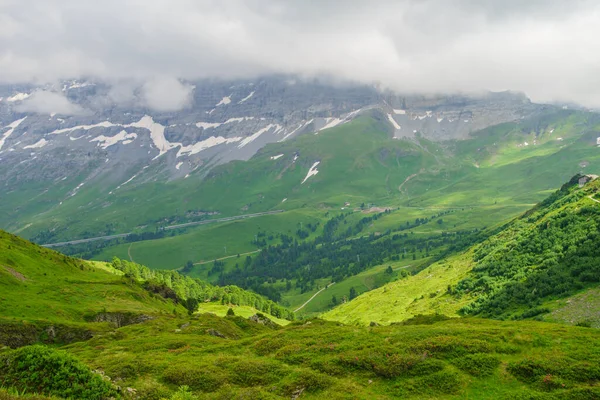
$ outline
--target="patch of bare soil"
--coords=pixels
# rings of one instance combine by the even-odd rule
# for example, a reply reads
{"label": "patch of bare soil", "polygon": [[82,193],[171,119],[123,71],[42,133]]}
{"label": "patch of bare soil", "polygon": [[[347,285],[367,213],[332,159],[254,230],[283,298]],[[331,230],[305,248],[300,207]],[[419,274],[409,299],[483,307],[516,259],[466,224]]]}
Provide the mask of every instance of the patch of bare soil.
{"label": "patch of bare soil", "polygon": [[7,266],[3,266],[4,269],[17,279],[24,282],[28,280],[27,279],[24,275],[13,269]]}

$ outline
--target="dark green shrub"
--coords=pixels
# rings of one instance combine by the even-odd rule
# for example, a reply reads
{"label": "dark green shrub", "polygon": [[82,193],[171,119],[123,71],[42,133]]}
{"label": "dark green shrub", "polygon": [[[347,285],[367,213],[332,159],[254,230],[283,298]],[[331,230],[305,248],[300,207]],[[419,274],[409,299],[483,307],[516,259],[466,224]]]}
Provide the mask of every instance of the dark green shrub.
{"label": "dark green shrub", "polygon": [[185,364],[173,364],[166,369],[163,374],[163,378],[166,382],[180,386],[188,386],[194,390],[198,390],[206,392],[212,392],[218,389],[227,377],[220,370],[210,367]]}
{"label": "dark green shrub", "polygon": [[459,392],[463,386],[463,382],[460,375],[453,371],[444,370],[433,374],[418,378],[415,382],[417,388],[421,388],[418,392],[423,392],[423,388],[427,388],[427,391],[446,394],[455,394]]}
{"label": "dark green shrub", "polygon": [[286,341],[280,338],[273,338],[269,337],[257,341],[254,345],[255,353],[260,356],[263,356],[275,352],[281,348],[286,345]]}
{"label": "dark green shrub", "polygon": [[65,352],[52,349],[39,345],[35,345],[17,349],[5,355],[0,356],[0,386],[14,387],[20,391],[32,392],[57,396],[69,399],[83,399],[100,400],[118,396],[117,391],[99,375],[94,373],[86,366],[76,359]]}
{"label": "dark green shrub", "polygon": [[294,373],[289,376],[289,381],[284,384],[284,393],[288,397],[298,390],[302,390],[304,392],[313,393],[327,388],[332,385],[332,380],[328,376],[308,370],[304,370]]}
{"label": "dark green shrub", "polygon": [[487,376],[492,375],[500,364],[500,360],[496,357],[488,354],[480,353],[476,353],[459,358],[452,361],[453,364],[463,371],[475,376]]}
{"label": "dark green shrub", "polygon": [[275,382],[282,378],[285,374],[285,372],[279,364],[266,360],[254,359],[252,360],[240,360],[224,366],[232,371],[231,379],[235,384],[248,387],[253,386],[264,385]]}
{"label": "dark green shrub", "polygon": [[555,366],[546,361],[529,359],[524,359],[524,360],[509,363],[507,369],[512,375],[522,381],[533,383],[540,377],[555,373]]}
{"label": "dark green shrub", "polygon": [[425,375],[437,372],[444,368],[444,363],[439,360],[435,360],[423,355],[409,354],[395,354],[368,352],[358,352],[342,356],[339,361],[343,365],[350,366],[356,369],[371,371],[377,375],[386,378],[393,378],[401,376],[416,376]]}

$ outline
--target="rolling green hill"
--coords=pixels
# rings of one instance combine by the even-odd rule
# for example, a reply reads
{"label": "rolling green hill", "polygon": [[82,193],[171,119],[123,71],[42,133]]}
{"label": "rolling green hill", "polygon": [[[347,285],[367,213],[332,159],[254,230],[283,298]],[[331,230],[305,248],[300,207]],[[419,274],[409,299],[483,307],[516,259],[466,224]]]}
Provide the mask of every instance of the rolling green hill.
{"label": "rolling green hill", "polygon": [[[600,180],[579,188],[575,179],[535,208],[500,229],[497,234],[467,250],[438,261],[413,276],[396,276],[399,280],[362,295],[325,315],[329,320],[344,313],[348,322],[370,322],[379,316],[405,321],[385,326],[355,326],[317,319],[306,319],[279,326],[258,315],[248,306],[233,307],[234,314],[229,316],[221,302],[200,303],[190,316],[180,302],[185,297],[211,298],[223,290],[170,271],[153,270],[116,258],[111,264],[81,261],[34,245],[6,232],[0,235],[1,297],[0,340],[11,347],[0,348],[0,399],[42,398],[31,395],[84,399],[229,399],[234,398],[379,399],[394,398],[427,399],[475,398],[480,399],[526,398],[547,399],[598,398],[600,375],[600,330],[538,321],[497,321],[475,317],[452,318],[442,315],[410,315],[436,310],[441,314],[473,313],[479,315],[529,317],[522,313],[562,299],[553,310],[558,312],[574,303],[581,305],[597,294],[597,282],[593,281],[596,263],[575,256],[595,256],[584,240],[597,226],[595,194],[600,190]],[[489,268],[472,268],[495,259],[500,269],[504,256],[512,255],[510,246],[531,245],[520,252],[525,261],[536,255],[548,260],[547,251],[557,251],[550,237],[566,240],[559,232],[573,233],[563,258],[556,256],[556,263],[529,268],[527,278],[532,281],[568,259],[568,275],[572,277],[569,289],[558,294],[541,292],[532,302],[523,302],[518,295],[504,308],[488,308],[515,284],[529,284],[520,274],[489,274]],[[468,295],[457,292],[467,280],[485,272],[493,289],[485,298],[476,284]],[[238,290],[228,292],[226,303],[235,296],[252,298],[256,295]],[[402,296],[410,298],[421,293],[433,293],[407,306]],[[337,232],[330,224],[323,232]],[[560,321],[560,313],[547,316]],[[398,261],[400,268],[412,260]],[[403,270],[391,268],[392,275]],[[42,342],[51,346],[29,345]],[[542,238],[549,243],[538,246]],[[395,313],[405,318],[391,318]],[[390,274],[387,269],[376,273]]]}
{"label": "rolling green hill", "polygon": [[117,260],[110,264],[91,262],[76,259],[34,245],[16,236],[0,231],[0,339],[0,343],[7,345],[20,345],[39,341],[63,343],[90,337],[96,332],[105,331],[111,323],[120,325],[158,317],[187,313],[185,306],[190,298],[196,299],[204,304],[229,304],[259,308],[261,312],[289,318],[291,314],[285,309],[262,297],[235,287],[218,287],[169,271],[153,271],[133,263]]}
{"label": "rolling green hill", "polygon": [[[63,217],[51,212],[39,217],[24,233],[43,229],[35,239],[55,240],[77,236],[77,230],[88,224],[79,234],[88,236],[127,231],[145,232],[150,240],[117,239],[61,248],[69,254],[109,261],[115,256],[141,263],[155,269],[181,269],[188,261],[194,264],[185,274],[223,285],[234,284],[259,292],[293,309],[317,295],[301,312],[313,316],[334,307],[333,296],[338,300],[348,297],[351,288],[360,293],[380,287],[384,280],[377,274],[389,266],[396,269],[402,266],[392,257],[408,250],[407,258],[417,255],[409,270],[414,271],[447,253],[452,244],[430,248],[439,235],[457,235],[499,226],[529,209],[579,171],[600,173],[600,153],[596,145],[600,125],[596,114],[552,109],[545,115],[515,123],[502,124],[473,133],[469,140],[433,142],[418,136],[408,139],[392,139],[385,119],[376,111],[342,126],[268,146],[247,162],[233,162],[216,168],[202,180],[193,176],[181,181],[137,186],[114,195],[114,202],[100,204],[82,195],[85,205],[73,197],[78,213],[67,212],[71,206],[65,207]],[[392,250],[379,260],[369,259],[368,245],[353,253],[354,260],[324,268],[324,262],[310,261],[311,244],[323,237],[326,224],[341,213],[345,215],[343,223],[335,229],[334,240],[356,239],[370,235],[382,236],[372,244],[392,239]],[[266,248],[280,246],[290,238],[306,245],[301,267],[312,270],[330,270],[328,274],[292,274],[289,263],[277,268],[285,270],[284,274],[269,274],[257,267]],[[191,209],[222,213],[202,219],[279,209],[285,212],[253,218],[164,231],[156,230],[161,226],[188,221]],[[416,311],[422,308],[409,289],[406,299]],[[419,240],[393,240],[397,232],[409,233]],[[308,171],[317,162],[318,173],[303,181]],[[246,256],[252,259],[248,271],[238,272],[246,265]],[[356,267],[361,256],[369,264]],[[332,282],[336,282],[331,290],[319,291]],[[350,236],[343,234],[350,226],[353,230]],[[360,222],[375,215],[379,217],[364,223]],[[40,224],[54,227],[45,230]]]}
{"label": "rolling green hill", "polygon": [[[600,254],[597,246],[600,223],[600,206],[595,198],[600,189],[600,181],[595,180],[580,188],[579,181],[582,176],[577,175],[559,190],[538,205],[511,222],[486,240],[460,253],[437,262],[415,275],[365,294],[325,314],[324,318],[340,321],[366,324],[372,321],[387,323],[402,320],[421,313],[439,313],[452,316],[471,315],[504,319],[544,318],[567,321],[562,310],[572,301],[567,299],[574,295],[588,299],[586,307],[598,307],[596,289],[600,281]],[[600,318],[596,313],[572,312],[569,323],[585,323],[600,327]]]}

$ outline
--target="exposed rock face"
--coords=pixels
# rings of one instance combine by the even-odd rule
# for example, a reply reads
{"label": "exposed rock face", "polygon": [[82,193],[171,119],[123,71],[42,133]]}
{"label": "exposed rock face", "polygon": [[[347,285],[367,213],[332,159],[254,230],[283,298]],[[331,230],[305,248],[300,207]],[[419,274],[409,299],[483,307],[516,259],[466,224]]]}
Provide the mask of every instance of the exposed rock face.
{"label": "exposed rock face", "polygon": [[542,107],[531,103],[524,96],[511,93],[488,94],[477,98],[458,96],[430,98],[382,93],[369,86],[332,87],[315,81],[308,82],[282,77],[271,77],[248,82],[231,82],[209,81],[196,82],[192,107],[177,112],[152,112],[140,106],[116,106],[108,100],[110,87],[100,84],[66,82],[62,89],[69,100],[85,109],[89,113],[75,116],[18,113],[20,103],[27,102],[27,96],[39,88],[0,86],[0,186],[9,186],[9,176],[19,176],[19,181],[31,180],[62,183],[82,174],[76,186],[95,180],[104,180],[113,191],[120,186],[158,179],[180,179],[194,171],[208,171],[212,166],[232,160],[247,160],[267,143],[286,140],[303,133],[312,132],[346,123],[366,110],[374,108],[382,112],[397,137],[413,136],[417,132],[434,139],[464,138],[471,132],[497,123],[516,120],[539,111]]}
{"label": "exposed rock face", "polygon": [[250,319],[249,320],[253,321],[259,324],[264,325],[271,328],[278,328],[279,326],[264,315],[259,313],[258,313],[248,318]]}
{"label": "exposed rock face", "polygon": [[77,328],[70,326],[53,324],[17,322],[4,321],[0,326],[0,347],[5,346],[16,348],[36,343],[55,344],[66,344],[78,341],[84,341],[89,339],[93,336],[92,332],[86,329]]}
{"label": "exposed rock face", "polygon": [[91,318],[89,318],[90,322],[107,322],[113,324],[117,328],[129,325],[141,323],[152,319],[152,317],[147,315],[139,314],[128,313],[114,312],[102,312],[97,314]]}
{"label": "exposed rock face", "polygon": [[[92,186],[104,194],[102,208],[111,206],[112,194],[144,183],[182,180],[193,174],[200,180],[215,166],[233,160],[247,160],[265,145],[344,124],[366,112],[378,116],[396,138],[414,136],[418,133],[434,140],[460,139],[481,128],[530,116],[543,111],[545,106],[533,104],[522,95],[507,92],[483,95],[477,98],[462,96],[433,97],[407,96],[379,91],[370,85],[331,86],[315,80],[307,81],[281,76],[246,81],[211,81],[189,82],[195,86],[192,104],[179,112],[156,112],[134,102],[126,106],[114,104],[110,98],[111,88],[101,83],[68,81],[55,88],[85,112],[77,115],[42,114],[18,112],[35,90],[52,89],[27,86],[0,86],[0,190],[7,194],[19,194],[23,187],[35,187],[36,201],[48,203],[34,206],[38,212],[58,206]],[[25,205],[17,204],[11,211],[14,215],[0,216],[2,226],[9,229]]]}

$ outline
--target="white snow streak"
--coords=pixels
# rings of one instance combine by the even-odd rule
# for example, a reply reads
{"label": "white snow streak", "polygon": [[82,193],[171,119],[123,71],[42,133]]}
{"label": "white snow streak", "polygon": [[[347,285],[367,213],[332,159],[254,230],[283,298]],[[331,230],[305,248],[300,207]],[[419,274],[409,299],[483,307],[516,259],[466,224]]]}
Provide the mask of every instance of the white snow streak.
{"label": "white snow streak", "polygon": [[395,130],[400,130],[401,128],[401,126],[396,122],[391,114],[387,114],[388,119],[393,126],[394,126]]}
{"label": "white snow streak", "polygon": [[90,140],[90,142],[99,142],[98,145],[105,149],[122,141],[124,145],[132,142],[133,140],[137,138],[137,133],[131,133],[129,134],[124,130],[113,136],[109,137],[102,135],[99,136]]}
{"label": "white snow streak", "polygon": [[41,148],[45,146],[48,142],[44,139],[43,138],[40,140],[32,145],[25,146],[24,149],[28,149]]}
{"label": "white snow streak", "polygon": [[252,135],[248,137],[244,138],[238,146],[238,148],[242,148],[256,139],[263,134],[274,128],[276,128],[281,127],[277,124],[270,124],[263,128],[261,129]]}
{"label": "white snow streak", "polygon": [[181,144],[177,143],[171,143],[166,139],[164,135],[165,127],[162,125],[154,122],[153,118],[151,116],[145,115],[139,122],[128,125],[128,126],[133,127],[143,128],[149,130],[151,138],[155,146],[159,151],[159,153],[154,159],[158,158],[174,147],[181,146]]}
{"label": "white snow streak", "polygon": [[238,104],[241,104],[248,100],[254,95],[255,91],[252,91],[250,94],[238,102]]}
{"label": "white snow streak", "polygon": [[393,109],[393,112],[396,114],[404,115],[406,114],[406,110],[400,109]]}
{"label": "white snow streak", "polygon": [[176,169],[179,170],[183,164],[183,162],[180,162],[176,164]]}
{"label": "white snow streak", "polygon": [[122,125],[117,125],[112,123],[108,121],[104,121],[98,124],[77,126],[69,128],[65,128],[53,131],[48,134],[60,134],[74,131],[79,130],[90,130],[96,128],[107,128],[115,126],[120,126]]}
{"label": "white snow streak", "polygon": [[332,128],[338,125],[343,122],[344,122],[344,119],[336,118],[326,118],[326,125],[325,125],[316,132],[317,133],[320,131],[327,129]]}
{"label": "white snow streak", "polygon": [[223,99],[218,103],[217,103],[215,107],[217,107],[223,105],[227,105],[231,103],[231,99],[230,96],[225,96],[227,97],[223,97]]}
{"label": "white snow streak", "polygon": [[272,160],[276,160],[284,156],[284,154],[278,154],[280,155],[272,156],[269,158]]}
{"label": "white snow streak", "polygon": [[0,140],[0,150],[1,150],[5,142],[5,141],[14,131],[27,117],[15,121],[8,125],[9,130],[5,132]]}
{"label": "white snow streak", "polygon": [[188,146],[184,146],[178,143],[177,145],[182,146],[177,155],[177,158],[187,154],[189,156],[200,152],[211,147],[221,144],[227,144],[241,141],[243,139],[240,137],[227,138],[220,136],[212,136],[202,141]]}
{"label": "white snow streak", "polygon": [[24,93],[18,93],[13,96],[6,99],[7,102],[11,102],[22,101],[30,97],[30,94]]}
{"label": "white snow streak", "polygon": [[203,122],[199,122],[195,124],[199,128],[206,129],[204,130],[209,129],[216,128],[222,125],[222,123],[217,123]]}
{"label": "white snow streak", "polygon": [[303,181],[302,182],[301,184],[304,184],[308,178],[309,179],[312,175],[313,176],[317,175],[319,171],[315,168],[320,164],[320,161],[317,161],[312,165]]}

